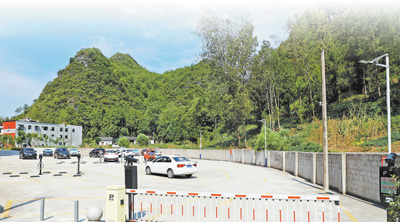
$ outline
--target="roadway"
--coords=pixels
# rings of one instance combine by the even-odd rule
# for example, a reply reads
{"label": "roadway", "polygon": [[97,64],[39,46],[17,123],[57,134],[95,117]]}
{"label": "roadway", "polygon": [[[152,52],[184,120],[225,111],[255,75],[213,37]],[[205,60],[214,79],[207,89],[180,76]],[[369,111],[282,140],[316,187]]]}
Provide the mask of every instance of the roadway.
{"label": "roadway", "polygon": [[[77,171],[76,158],[61,160],[50,157],[44,157],[44,172],[49,172],[39,177],[29,177],[38,174],[37,164],[40,160],[20,160],[16,151],[0,151],[0,221],[39,221],[40,198],[46,197],[45,221],[73,221],[74,201],[79,199],[80,221],[86,221],[86,210],[92,206],[98,206],[105,210],[105,196],[106,186],[113,185],[124,185],[124,168],[122,163],[112,163],[100,164],[97,159],[85,156],[80,160],[85,163],[81,165],[82,177],[72,177]],[[340,197],[341,221],[380,222],[386,221],[386,211],[379,206],[353,197],[333,192],[325,193],[321,187],[303,179],[281,171],[262,167],[229,162],[201,160],[198,160],[198,172],[191,178],[179,178],[169,179],[165,176],[155,175],[145,175],[144,167],[145,163],[141,161],[138,165],[138,173],[139,189],[150,190],[199,192],[261,194],[314,195],[336,195]],[[20,177],[11,177],[6,172]],[[53,176],[62,172],[62,176]]]}

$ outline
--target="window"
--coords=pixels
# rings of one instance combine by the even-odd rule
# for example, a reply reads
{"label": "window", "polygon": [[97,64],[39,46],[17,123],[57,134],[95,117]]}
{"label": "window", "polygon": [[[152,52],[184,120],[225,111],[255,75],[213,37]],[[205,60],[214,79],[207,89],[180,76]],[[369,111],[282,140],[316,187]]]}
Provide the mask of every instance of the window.
{"label": "window", "polygon": [[55,131],[55,128],[53,127],[52,126],[51,131]]}
{"label": "window", "polygon": [[62,139],[62,135],[60,135],[61,140]]}
{"label": "window", "polygon": [[35,126],[35,131],[40,131],[40,130],[39,126]]}
{"label": "window", "polygon": [[68,135],[65,135],[65,139],[68,139]]}
{"label": "window", "polygon": [[54,134],[52,134],[51,137],[54,138]]}
{"label": "window", "polygon": [[72,129],[72,133],[75,133],[75,129]]}
{"label": "window", "polygon": [[68,128],[65,128],[65,132],[68,132]]}
{"label": "window", "polygon": [[28,130],[31,130],[32,126],[30,125],[28,125]]}
{"label": "window", "polygon": [[24,130],[24,126],[22,125],[18,125],[18,129],[16,130]]}
{"label": "window", "polygon": [[45,125],[43,128],[44,131],[47,131],[48,129],[47,125],[46,127]]}
{"label": "window", "polygon": [[63,132],[63,128],[60,128],[60,132]]}

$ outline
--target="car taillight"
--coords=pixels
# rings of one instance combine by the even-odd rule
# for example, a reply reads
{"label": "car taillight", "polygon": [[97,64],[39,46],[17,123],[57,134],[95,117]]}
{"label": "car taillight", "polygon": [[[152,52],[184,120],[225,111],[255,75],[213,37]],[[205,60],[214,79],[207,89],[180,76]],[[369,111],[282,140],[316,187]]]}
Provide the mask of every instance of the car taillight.
{"label": "car taillight", "polygon": [[186,165],[184,164],[178,164],[177,167],[180,168],[184,167]]}
{"label": "car taillight", "polygon": [[197,167],[197,163],[196,163],[192,165],[195,167]]}

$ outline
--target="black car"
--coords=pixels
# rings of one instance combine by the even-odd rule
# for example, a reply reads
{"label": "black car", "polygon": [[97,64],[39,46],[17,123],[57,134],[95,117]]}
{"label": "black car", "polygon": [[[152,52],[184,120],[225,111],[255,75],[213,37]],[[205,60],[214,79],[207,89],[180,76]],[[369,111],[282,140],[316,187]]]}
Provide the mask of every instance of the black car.
{"label": "black car", "polygon": [[37,155],[36,151],[32,148],[22,148],[19,153],[19,158],[22,159],[30,158],[33,159],[37,159]]}
{"label": "black car", "polygon": [[50,149],[47,149],[43,150],[43,156],[53,156],[53,151]]}
{"label": "black car", "polygon": [[68,149],[66,148],[56,148],[56,150],[54,152],[54,157],[55,159],[60,158],[65,158],[70,159],[70,153]]}
{"label": "black car", "polygon": [[105,149],[101,148],[94,148],[91,152],[90,150],[89,157],[100,157],[101,153],[102,154],[104,155],[105,153]]}

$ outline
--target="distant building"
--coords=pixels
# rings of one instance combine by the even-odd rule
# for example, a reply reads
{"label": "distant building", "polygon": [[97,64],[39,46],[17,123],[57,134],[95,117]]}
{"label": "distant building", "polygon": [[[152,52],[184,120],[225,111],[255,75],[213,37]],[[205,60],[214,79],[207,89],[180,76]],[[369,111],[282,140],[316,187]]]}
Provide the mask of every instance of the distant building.
{"label": "distant building", "polygon": [[32,133],[38,134],[38,138],[31,142],[34,146],[50,146],[54,145],[63,146],[75,146],[77,147],[82,145],[82,126],[80,126],[61,124],[41,123],[38,121],[32,120],[28,117],[18,121],[7,121],[3,122],[3,129],[1,130],[1,134],[6,135],[10,135],[14,138],[18,138],[19,130],[27,134]]}
{"label": "distant building", "polygon": [[100,140],[99,145],[107,146],[108,145],[112,145],[113,143],[113,138],[111,137],[100,137]]}

